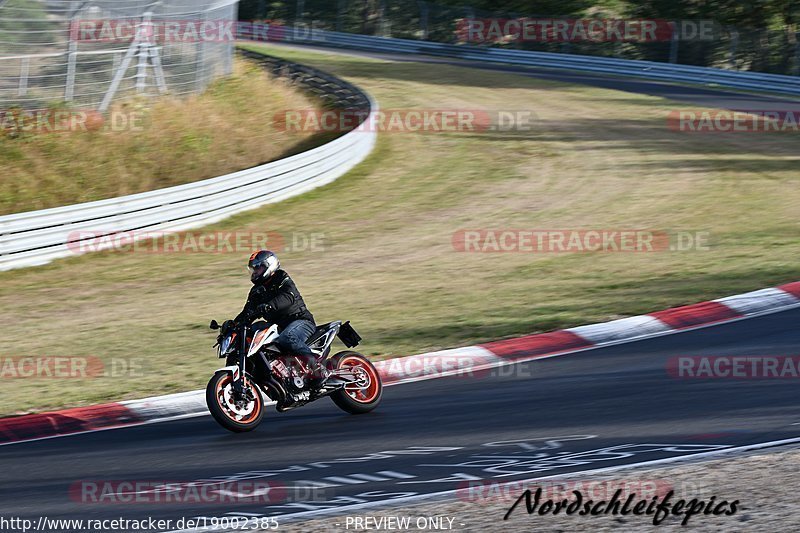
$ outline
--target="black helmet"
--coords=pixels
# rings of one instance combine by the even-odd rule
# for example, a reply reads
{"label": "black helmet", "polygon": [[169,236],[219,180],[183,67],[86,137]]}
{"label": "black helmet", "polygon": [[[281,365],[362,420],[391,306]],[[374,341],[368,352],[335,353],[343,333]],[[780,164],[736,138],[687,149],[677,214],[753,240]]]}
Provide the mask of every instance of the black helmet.
{"label": "black helmet", "polygon": [[258,250],[251,255],[248,262],[248,267],[251,277],[251,282],[255,284],[266,280],[274,274],[280,267],[280,263],[276,255],[272,252],[268,250]]}

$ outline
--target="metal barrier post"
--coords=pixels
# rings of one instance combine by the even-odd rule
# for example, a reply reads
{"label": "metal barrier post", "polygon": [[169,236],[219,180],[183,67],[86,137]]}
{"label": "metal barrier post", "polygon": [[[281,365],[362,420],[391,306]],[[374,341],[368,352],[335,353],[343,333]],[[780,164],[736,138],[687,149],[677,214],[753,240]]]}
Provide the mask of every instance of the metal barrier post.
{"label": "metal barrier post", "polygon": [[25,96],[27,92],[28,79],[30,67],[30,57],[25,57],[21,60],[20,71],[20,77],[18,89],[18,96]]}
{"label": "metal barrier post", "polygon": [[675,22],[671,22],[672,30],[670,42],[670,46],[669,63],[677,64],[679,41],[679,37],[678,24]]}

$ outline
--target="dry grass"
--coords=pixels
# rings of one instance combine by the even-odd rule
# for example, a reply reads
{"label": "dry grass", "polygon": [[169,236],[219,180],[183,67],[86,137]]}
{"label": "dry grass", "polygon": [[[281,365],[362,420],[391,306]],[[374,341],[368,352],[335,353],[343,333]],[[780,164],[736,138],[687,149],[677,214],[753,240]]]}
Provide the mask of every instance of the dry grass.
{"label": "dry grass", "polygon": [[[368,89],[385,108],[471,108],[531,110],[538,118],[529,132],[472,134],[381,134],[376,151],[364,164],[332,184],[293,199],[239,215],[206,230],[281,231],[290,243],[292,232],[325,234],[324,250],[280,250],[282,262],[294,276],[317,320],[350,319],[364,338],[363,351],[374,357],[390,357],[632,315],[800,279],[798,263],[800,216],[797,140],[786,135],[687,135],[667,129],[666,114],[679,104],[651,97],[450,66],[387,62],[315,53],[272,50],[276,54],[327,69]],[[0,381],[0,413],[87,403],[201,388],[216,365],[207,319],[231,317],[240,309],[250,284],[243,267],[248,251],[231,254],[145,254],[101,253],[61,260],[45,267],[0,273],[0,321],[10,325],[0,335],[5,355],[66,354],[142,360],[145,375],[125,375],[92,380],[40,380],[23,382],[38,394],[17,395],[21,381]],[[533,254],[527,253],[459,253],[452,248],[451,237],[460,228],[646,228],[709,231],[711,250],[690,252]]]}
{"label": "dry grass", "polygon": [[[239,60],[232,77],[218,80],[202,95],[185,99],[167,98],[157,100],[150,108],[143,102],[132,102],[110,110],[117,126],[116,132],[110,118],[97,131],[84,131],[80,124],[74,131],[53,133],[31,132],[16,137],[0,134],[0,214],[5,214],[102,199],[191,182],[250,167],[279,158],[295,145],[308,139],[310,134],[303,132],[283,132],[270,127],[272,114],[285,109],[314,108],[314,104],[297,90],[268,75],[260,67]],[[136,116],[136,130],[125,127]]]}

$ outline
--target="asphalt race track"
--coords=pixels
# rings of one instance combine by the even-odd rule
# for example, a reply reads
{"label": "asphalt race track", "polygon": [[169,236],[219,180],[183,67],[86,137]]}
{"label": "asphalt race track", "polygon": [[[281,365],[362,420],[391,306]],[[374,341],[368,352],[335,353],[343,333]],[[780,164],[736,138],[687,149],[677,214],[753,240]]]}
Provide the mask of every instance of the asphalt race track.
{"label": "asphalt race track", "polygon": [[[800,437],[796,379],[689,379],[672,376],[668,370],[678,356],[795,355],[800,341],[800,308],[702,329],[495,369],[478,375],[442,378],[385,388],[383,402],[376,412],[362,416],[348,416],[326,400],[281,415],[270,409],[258,431],[234,436],[221,428],[208,416],[17,444],[0,447],[0,515],[26,518],[139,519],[147,517],[177,519],[201,516],[274,516],[282,523],[328,510],[345,515],[359,505],[462,488],[467,480],[513,481],[695,454],[737,446]],[[471,66],[656,95],[694,104],[741,109],[787,108],[788,101],[719,90],[572,73],[475,64]],[[102,487],[104,482],[188,483],[213,478],[214,482],[245,480],[273,487],[255,503],[197,503],[182,492],[173,499],[145,491],[139,503],[93,503],[99,493],[85,492],[86,487]],[[450,62],[436,57],[422,60]],[[216,366],[209,360],[209,374]]]}
{"label": "asphalt race track", "polygon": [[[246,513],[276,517],[334,507],[347,514],[347,505],[462,488],[466,479],[516,480],[660,459],[800,436],[797,384],[794,379],[677,379],[667,370],[677,356],[793,355],[800,340],[798,309],[677,334],[500,368],[481,375],[442,378],[386,388],[382,407],[365,416],[346,416],[327,400],[284,414],[269,412],[258,431],[237,436],[224,431],[208,416],[0,447],[3,478],[0,490],[0,514],[27,517],[116,518],[174,518]],[[259,471],[246,477],[274,487],[274,498],[256,503],[125,503],[102,505],[83,500],[75,485],[82,482],[155,480],[177,483],[214,478],[231,480],[237,474]]]}

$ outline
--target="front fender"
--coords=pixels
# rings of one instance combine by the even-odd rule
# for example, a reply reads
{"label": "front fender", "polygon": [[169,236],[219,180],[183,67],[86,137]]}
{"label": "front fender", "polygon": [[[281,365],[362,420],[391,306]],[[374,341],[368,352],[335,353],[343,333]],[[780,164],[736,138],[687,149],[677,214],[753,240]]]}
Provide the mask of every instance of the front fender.
{"label": "front fender", "polygon": [[231,365],[233,366],[228,366],[220,368],[215,371],[215,375],[218,372],[225,372],[231,374],[234,382],[239,379],[240,370],[238,365]]}

